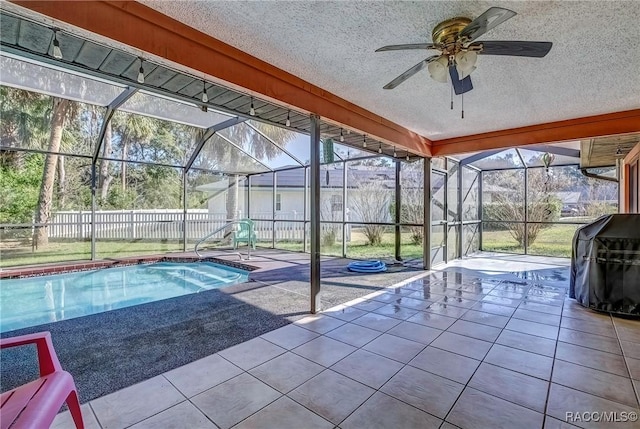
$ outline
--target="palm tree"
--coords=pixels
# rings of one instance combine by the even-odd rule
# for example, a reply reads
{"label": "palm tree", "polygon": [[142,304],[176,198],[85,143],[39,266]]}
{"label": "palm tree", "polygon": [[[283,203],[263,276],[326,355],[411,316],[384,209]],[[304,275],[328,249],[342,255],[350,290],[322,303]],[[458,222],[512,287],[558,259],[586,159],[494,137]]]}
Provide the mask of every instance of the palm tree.
{"label": "palm tree", "polygon": [[127,161],[130,149],[133,144],[144,144],[150,142],[152,138],[156,133],[159,125],[158,121],[152,118],[140,115],[117,112],[112,119],[111,123],[116,133],[120,135],[121,155],[120,175],[121,183],[121,190],[125,193],[127,185]]}
{"label": "palm tree", "polygon": [[[283,128],[268,124],[252,121],[251,125],[256,128],[259,132],[243,123],[228,128],[218,133],[223,137],[248,150],[255,158],[271,160],[282,154],[282,150],[259,134],[264,134],[281,145],[285,145],[295,138],[295,133]],[[222,170],[228,172],[250,171],[255,168],[255,162],[232,146],[221,137],[214,135],[203,149],[198,167],[216,171]],[[226,199],[226,214],[227,220],[234,220],[238,218],[239,174],[229,174],[229,181]]]}
{"label": "palm tree", "polygon": [[[3,147],[14,147],[43,149],[47,138],[48,124],[47,118],[50,105],[48,98],[43,95],[3,86],[0,90],[0,118],[0,138]],[[15,168],[20,168],[24,157],[24,152],[18,151],[3,151],[4,161]]]}

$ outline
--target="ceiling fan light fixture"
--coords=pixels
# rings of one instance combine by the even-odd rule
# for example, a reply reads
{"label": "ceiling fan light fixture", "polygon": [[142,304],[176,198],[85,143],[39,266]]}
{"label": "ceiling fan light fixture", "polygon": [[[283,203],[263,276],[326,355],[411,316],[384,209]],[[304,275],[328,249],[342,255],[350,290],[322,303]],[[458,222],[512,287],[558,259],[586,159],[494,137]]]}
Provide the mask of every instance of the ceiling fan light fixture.
{"label": "ceiling fan light fixture", "polygon": [[455,61],[458,73],[460,76],[462,78],[470,75],[472,71],[476,69],[475,65],[477,61],[477,53],[473,51],[459,51],[455,56]]}
{"label": "ceiling fan light fixture", "polygon": [[441,57],[436,60],[429,63],[428,66],[428,70],[431,78],[437,82],[446,83],[448,75],[448,59],[446,55],[442,55]]}

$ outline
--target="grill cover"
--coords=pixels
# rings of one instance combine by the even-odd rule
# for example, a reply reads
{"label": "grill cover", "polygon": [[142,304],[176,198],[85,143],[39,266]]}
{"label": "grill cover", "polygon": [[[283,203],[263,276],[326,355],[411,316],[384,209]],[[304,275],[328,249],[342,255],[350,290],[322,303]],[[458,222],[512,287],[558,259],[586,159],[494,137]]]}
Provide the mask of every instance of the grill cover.
{"label": "grill cover", "polygon": [[574,235],[572,253],[569,294],[585,307],[607,312],[631,315],[640,315],[640,214],[615,214],[601,217],[593,222],[578,229]]}

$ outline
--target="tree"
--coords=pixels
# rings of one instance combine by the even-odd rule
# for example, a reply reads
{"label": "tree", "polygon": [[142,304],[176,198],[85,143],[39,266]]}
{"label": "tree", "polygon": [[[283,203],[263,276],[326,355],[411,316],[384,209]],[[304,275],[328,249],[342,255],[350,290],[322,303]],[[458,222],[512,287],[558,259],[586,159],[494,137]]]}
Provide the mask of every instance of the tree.
{"label": "tree", "polygon": [[35,247],[48,245],[48,224],[51,214],[56,168],[58,159],[64,126],[72,110],[71,101],[56,97],[52,97],[52,110],[50,122],[50,129],[49,142],[43,170],[42,182],[38,200],[35,219],[36,226],[34,232],[33,242]]}
{"label": "tree", "polygon": [[387,188],[376,179],[351,171],[349,182],[354,189],[350,193],[349,203],[357,217],[364,223],[363,230],[369,245],[375,246],[381,244],[383,235],[387,226],[374,224],[375,223],[389,222],[389,207],[392,201],[393,191]]}
{"label": "tree", "polygon": [[[559,191],[562,183],[559,176],[554,176],[550,169],[540,168],[531,168],[527,170],[528,178],[528,187],[525,191],[523,177],[524,169],[499,171],[484,175],[486,184],[494,187],[492,202],[484,205],[483,209],[487,220],[504,221],[501,226],[507,229],[519,246],[523,246],[526,239],[529,245],[533,244],[541,230],[550,226],[544,222],[551,222],[558,219],[562,206],[561,200],[554,194]],[[527,211],[528,229],[524,222],[526,209]],[[525,207],[524,192],[527,192],[527,207]]]}
{"label": "tree", "polygon": [[[0,91],[0,140],[3,147],[44,149],[48,134],[48,118],[50,107],[49,97],[39,94],[33,93],[18,89],[1,86]],[[20,168],[26,152],[18,151],[3,151],[3,162],[16,168]]]}
{"label": "tree", "polygon": [[[423,224],[424,220],[424,174],[421,161],[412,163],[404,163],[401,173],[401,181],[402,197],[400,215],[400,222],[410,224]],[[412,243],[418,245],[422,243],[424,230],[422,226],[410,226],[408,228],[411,234],[411,239]],[[390,215],[395,216],[395,204],[390,205]]]}
{"label": "tree", "polygon": [[144,144],[150,141],[154,135],[158,127],[157,121],[151,118],[140,115],[126,114],[119,112],[113,117],[112,122],[117,131],[120,135],[120,142],[122,147],[121,152],[120,176],[121,182],[121,188],[122,192],[126,192],[127,184],[127,161],[131,145],[136,144]]}
{"label": "tree", "polygon": [[332,183],[331,178],[340,177],[342,175],[335,174],[331,174],[332,171],[338,171],[342,170],[342,162],[333,163],[321,164],[320,169],[321,186],[320,199],[321,240],[323,246],[328,247],[334,246],[341,230],[341,225],[331,222],[342,222],[343,218],[343,212],[345,209],[343,206],[342,183]]}
{"label": "tree", "polygon": [[[270,139],[284,146],[295,137],[295,133],[280,127],[252,121],[251,127],[243,123],[224,129],[210,139],[202,150],[195,167],[212,171],[225,172],[228,178],[228,185],[226,197],[226,220],[237,220],[239,211],[238,206],[239,187],[238,183],[240,175],[234,172],[256,172],[264,169],[248,156],[230,144],[228,140],[241,147],[256,158],[271,160],[281,154],[283,151],[263,137],[260,133],[267,135]],[[231,231],[231,227],[227,232]]]}
{"label": "tree", "polygon": [[[14,166],[13,157],[8,157],[4,155],[16,153],[2,150],[0,160],[0,196],[0,223],[11,224],[28,224],[32,222],[34,210],[37,203],[42,175],[44,156],[38,153],[24,153],[19,167]],[[32,229],[16,229],[10,236],[24,238],[30,235]]]}

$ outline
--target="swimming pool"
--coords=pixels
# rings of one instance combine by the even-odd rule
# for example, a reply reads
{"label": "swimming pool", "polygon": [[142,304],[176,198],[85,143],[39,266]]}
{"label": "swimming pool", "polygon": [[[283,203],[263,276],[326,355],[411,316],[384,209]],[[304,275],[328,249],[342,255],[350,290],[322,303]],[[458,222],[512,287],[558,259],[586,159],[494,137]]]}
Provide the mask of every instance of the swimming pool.
{"label": "swimming pool", "polygon": [[246,282],[248,278],[248,272],[212,262],[190,262],[185,263],[165,262],[154,263],[25,278],[0,280],[0,333],[13,330],[141,304]]}

